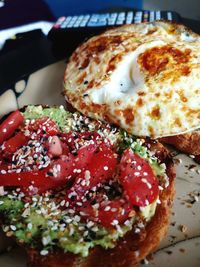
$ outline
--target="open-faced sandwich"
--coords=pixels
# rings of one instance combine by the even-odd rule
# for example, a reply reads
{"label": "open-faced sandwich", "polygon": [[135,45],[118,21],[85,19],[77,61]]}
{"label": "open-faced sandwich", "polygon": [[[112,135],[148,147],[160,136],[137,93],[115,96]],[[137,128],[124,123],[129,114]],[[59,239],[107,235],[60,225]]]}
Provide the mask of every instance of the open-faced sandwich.
{"label": "open-faced sandwich", "polygon": [[184,152],[196,155],[200,154],[200,60],[200,36],[182,25],[159,21],[161,22],[146,23],[123,26],[106,32],[90,39],[77,48],[70,58],[65,74],[65,93],[67,101],[83,114],[115,124],[135,135],[143,137],[160,138],[161,141],[172,144]]}
{"label": "open-faced sandwich", "polygon": [[27,250],[29,267],[94,266],[106,267],[111,266],[133,266],[143,259],[158,246],[168,227],[171,204],[174,193],[174,171],[172,162],[167,150],[158,142],[145,139],[138,139],[130,135],[125,131],[108,124],[90,119],[78,113],[69,113],[62,107],[27,106],[23,111],[16,111],[8,116],[0,126],[0,211],[3,229],[7,236],[12,236]]}

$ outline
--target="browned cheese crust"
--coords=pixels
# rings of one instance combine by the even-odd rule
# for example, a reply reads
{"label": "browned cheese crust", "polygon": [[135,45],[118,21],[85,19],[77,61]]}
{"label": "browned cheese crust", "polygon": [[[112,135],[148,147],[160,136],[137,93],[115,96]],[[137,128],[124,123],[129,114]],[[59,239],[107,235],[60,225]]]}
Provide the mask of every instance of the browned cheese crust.
{"label": "browned cheese crust", "polygon": [[193,132],[180,135],[174,136],[165,137],[160,139],[161,142],[172,145],[178,149],[179,150],[188,154],[199,155],[200,155],[200,131],[193,131]]}
{"label": "browned cheese crust", "polygon": [[131,134],[138,136],[148,136],[152,138],[182,134],[198,128],[200,123],[200,95],[199,80],[200,52],[199,47],[200,41],[200,37],[182,25],[160,21],[161,22],[146,23],[127,25],[113,29],[92,38],[85,42],[76,49],[70,58],[65,71],[64,80],[64,93],[66,100],[76,109],[87,116],[112,123],[124,129]]}
{"label": "browned cheese crust", "polygon": [[28,267],[78,267],[78,266],[85,267],[127,267],[136,265],[150,253],[156,249],[167,232],[171,210],[171,207],[174,195],[174,182],[175,174],[173,164],[167,150],[159,143],[152,143],[148,145],[151,150],[156,150],[156,156],[161,159],[161,161],[165,163],[167,168],[167,173],[170,183],[168,187],[164,190],[160,196],[161,204],[157,206],[155,215],[145,229],[138,234],[135,234],[134,231],[130,232],[118,241],[115,248],[106,250],[100,247],[97,247],[92,250],[87,258],[82,258],[71,253],[65,253],[58,250],[45,256],[40,255],[39,251],[32,249],[27,249],[28,259]]}

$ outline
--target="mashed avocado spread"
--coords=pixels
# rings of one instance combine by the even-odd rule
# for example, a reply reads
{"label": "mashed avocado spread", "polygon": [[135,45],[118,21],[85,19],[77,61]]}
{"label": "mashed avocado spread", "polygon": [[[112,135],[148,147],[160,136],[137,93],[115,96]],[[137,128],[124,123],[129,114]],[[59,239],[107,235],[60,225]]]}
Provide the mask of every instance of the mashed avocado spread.
{"label": "mashed avocado spread", "polygon": [[[73,209],[68,208],[67,202],[61,193],[52,194],[48,191],[42,195],[33,195],[29,201],[24,201],[25,195],[18,188],[14,190],[10,190],[0,197],[0,212],[4,217],[4,222],[3,229],[8,236],[15,236],[18,242],[28,244],[32,247],[35,247],[41,251],[41,255],[46,255],[54,247],[62,248],[66,252],[71,252],[80,255],[84,257],[88,255],[89,249],[97,245],[107,248],[111,248],[115,246],[115,242],[129,231],[135,227],[140,228],[154,216],[157,204],[157,200],[139,210],[136,215],[125,221],[123,225],[116,224],[114,228],[108,229],[91,220],[86,223],[81,222],[80,217],[74,213]],[[117,146],[119,153],[129,146],[133,151],[149,161],[155,175],[160,179],[167,181],[167,177],[165,173],[165,165],[159,164],[156,158],[148,151],[146,147],[142,145],[142,141],[130,136],[125,131],[120,131],[113,127],[108,126],[102,129],[102,123],[84,117],[78,113],[72,114],[66,111],[63,107],[57,108],[44,108],[41,106],[28,106],[23,114],[27,122],[33,120],[47,116],[56,122],[61,131],[65,132],[74,131],[96,131],[101,135],[106,137]]]}

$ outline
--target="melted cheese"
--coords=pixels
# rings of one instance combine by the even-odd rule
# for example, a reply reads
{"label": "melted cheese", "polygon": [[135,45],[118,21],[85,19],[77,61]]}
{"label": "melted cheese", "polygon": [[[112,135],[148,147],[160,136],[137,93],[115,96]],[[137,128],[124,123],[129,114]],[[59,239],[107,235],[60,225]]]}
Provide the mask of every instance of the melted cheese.
{"label": "melted cheese", "polygon": [[160,137],[181,134],[199,128],[200,124],[200,37],[194,33],[188,32],[185,27],[162,22],[141,24],[126,26],[109,31],[99,36],[92,38],[77,49],[72,56],[67,66],[65,77],[65,90],[67,100],[77,109],[83,113],[92,117],[114,123],[123,128],[132,134],[140,136]]}

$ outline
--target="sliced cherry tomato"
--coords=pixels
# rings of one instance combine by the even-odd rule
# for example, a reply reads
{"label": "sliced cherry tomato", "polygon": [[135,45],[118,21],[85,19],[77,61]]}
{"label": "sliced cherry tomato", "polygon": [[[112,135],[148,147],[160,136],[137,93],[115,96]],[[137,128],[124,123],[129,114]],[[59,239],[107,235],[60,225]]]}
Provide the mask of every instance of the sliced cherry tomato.
{"label": "sliced cherry tomato", "polygon": [[47,170],[40,170],[42,171],[36,170],[38,171],[30,171],[32,172],[25,171],[20,173],[12,172],[13,173],[0,174],[0,186],[28,186],[32,184],[34,184],[37,186],[40,184],[44,183],[44,180]]}
{"label": "sliced cherry tomato", "polygon": [[[71,204],[76,203],[77,200],[80,201],[87,191],[111,178],[116,168],[117,164],[117,156],[113,151],[112,149],[108,147],[105,143],[101,143],[98,148],[93,155],[88,163],[84,169],[80,170],[81,171],[77,176],[74,184],[70,189],[67,194],[67,197],[70,202],[71,200]],[[71,196],[75,196],[73,198],[69,197]]]}
{"label": "sliced cherry tomato", "polygon": [[135,212],[132,207],[130,203],[125,200],[121,198],[122,199],[117,199],[110,201],[109,200],[105,207],[105,205],[101,205],[101,206],[98,213],[98,218],[102,225],[107,228],[111,228],[116,225],[121,224],[127,219],[135,215]]}
{"label": "sliced cherry tomato", "polygon": [[44,192],[47,190],[54,189],[59,186],[61,186],[67,183],[71,178],[73,174],[73,168],[74,170],[73,162],[74,164],[74,159],[73,155],[69,155],[57,160],[53,162],[50,166],[42,170],[28,171],[24,171],[19,173],[15,172],[10,173],[0,174],[0,186],[17,186],[25,188],[27,188],[31,185],[34,187],[38,188],[38,192]]}
{"label": "sliced cherry tomato", "polygon": [[29,138],[26,136],[25,136],[23,132],[18,132],[17,134],[6,141],[4,143],[4,148],[5,154],[10,153],[8,154],[16,152],[21,146],[25,145]]}
{"label": "sliced cherry tomato", "polygon": [[153,202],[157,198],[158,194],[158,182],[149,163],[143,158],[136,154],[130,149],[126,149],[123,153],[120,164],[120,171],[119,180],[123,186],[129,200],[133,205],[140,206],[145,206]]}
{"label": "sliced cherry tomato", "polygon": [[32,124],[31,121],[28,125],[28,130],[30,131],[34,131],[36,132],[40,130],[41,132],[45,132],[45,134],[52,136],[58,134],[60,132],[55,122],[54,121],[47,117],[45,117],[35,120]]}
{"label": "sliced cherry tomato", "polygon": [[93,143],[95,144],[92,144],[86,145],[82,147],[77,151],[77,155],[75,161],[75,165],[76,169],[79,169],[84,170],[87,166],[87,165],[91,160],[94,154],[97,149],[97,144]]}
{"label": "sliced cherry tomato", "polygon": [[81,146],[85,145],[85,141],[87,140],[89,141],[93,140],[95,144],[97,140],[101,140],[103,138],[96,132],[70,132],[68,133],[62,133],[61,135],[63,142],[64,142],[68,145],[71,150],[78,150]]}
{"label": "sliced cherry tomato", "polygon": [[12,113],[4,120],[0,126],[0,145],[6,140],[10,137],[11,137],[14,132],[18,127],[22,125],[24,121],[24,117],[23,116],[19,110],[16,110],[16,111]]}

